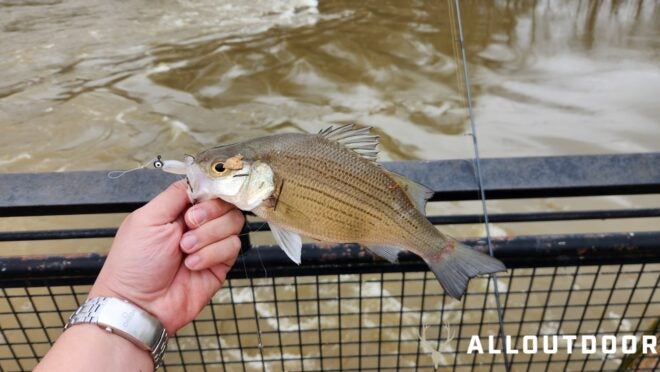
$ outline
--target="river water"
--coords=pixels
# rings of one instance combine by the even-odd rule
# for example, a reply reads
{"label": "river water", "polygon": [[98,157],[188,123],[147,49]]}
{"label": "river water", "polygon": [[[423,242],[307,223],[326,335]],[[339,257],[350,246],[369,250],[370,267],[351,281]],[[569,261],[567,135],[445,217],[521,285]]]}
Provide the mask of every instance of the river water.
{"label": "river water", "polygon": [[[217,144],[280,131],[316,131],[331,124],[354,122],[375,127],[382,138],[382,159],[422,159],[471,158],[472,152],[462,86],[457,79],[458,64],[447,2],[405,1],[228,1],[159,1],[157,6],[145,1],[100,2],[102,1],[0,1],[0,123],[2,127],[0,169],[4,172],[81,170],[131,167],[161,154],[174,158]],[[658,8],[655,1],[470,1],[463,3],[463,17],[476,117],[483,156],[515,156],[656,151],[660,149],[660,84]]]}
{"label": "river water", "polygon": [[[355,123],[372,126],[381,137],[381,160],[472,158],[473,151],[450,9],[446,1],[315,1],[311,0],[145,1],[32,0],[0,2],[0,172],[36,172],[132,168],[159,155],[175,159],[213,145],[275,132],[315,132],[332,124]],[[481,152],[483,157],[618,153],[660,151],[660,27],[657,1],[462,1],[463,22]],[[491,202],[491,211],[560,210],[660,205],[657,196]],[[637,231],[657,228],[658,219],[607,222],[512,224],[494,227],[495,235],[507,235],[585,231]],[[119,222],[122,216],[71,216],[59,217],[1,219],[1,229],[110,226]],[[72,248],[72,244],[10,243],[13,254],[108,250],[109,239],[87,240],[84,248]],[[441,203],[429,206],[428,214],[481,212],[477,203]],[[484,234],[480,226],[442,228],[457,236]],[[222,303],[228,301],[226,291],[218,295]]]}
{"label": "river water", "polygon": [[[473,154],[453,18],[447,2],[401,1],[210,1],[159,1],[156,7],[145,1],[98,2],[54,1],[0,1],[0,126],[0,172],[126,169],[147,162],[157,154],[175,159],[213,145],[276,132],[315,132],[332,124],[353,123],[372,126],[381,137],[381,160],[471,158]],[[464,1],[462,17],[481,152],[483,157],[643,152],[660,150],[660,57],[658,10],[656,1],[545,1]],[[657,197],[613,197],[525,202],[491,201],[492,211],[553,210],[642,207],[660,203]],[[659,221],[646,220],[605,223],[508,225],[499,230],[499,234],[518,234],[647,229]],[[2,219],[0,227],[21,229],[56,227],[49,217],[38,219]],[[429,206],[429,213],[481,213],[477,203],[447,203]],[[118,219],[100,217],[95,219],[67,217],[67,224],[84,226],[117,224]],[[472,235],[483,233],[479,227],[446,227],[451,234]],[[91,250],[108,248],[105,243]]]}

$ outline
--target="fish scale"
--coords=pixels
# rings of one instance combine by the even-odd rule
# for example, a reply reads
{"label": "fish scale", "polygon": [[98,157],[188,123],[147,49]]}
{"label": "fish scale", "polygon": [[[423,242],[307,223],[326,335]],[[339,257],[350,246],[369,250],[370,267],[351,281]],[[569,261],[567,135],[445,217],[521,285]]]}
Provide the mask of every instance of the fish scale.
{"label": "fish scale", "polygon": [[[414,209],[413,205],[396,184],[391,180],[375,165],[342,148],[336,144],[317,137],[302,135],[291,136],[290,153],[286,156],[278,156],[277,151],[271,152],[264,149],[262,155],[258,159],[270,165],[276,175],[276,184],[280,183],[277,177],[283,179],[283,192],[277,196],[278,202],[293,205],[305,216],[301,219],[292,218],[284,210],[276,208],[261,208],[254,211],[257,215],[280,225],[305,234],[317,239],[328,241],[347,241],[365,243],[379,243],[397,241],[407,238],[409,229],[414,221],[409,218],[403,223],[393,223],[402,217],[397,214],[394,206],[398,206],[402,209]],[[361,229],[346,229],[346,224],[350,226],[367,225],[374,227]],[[343,182],[336,175],[351,177]],[[394,200],[395,204],[384,203],[382,199]],[[317,227],[309,231],[312,221]],[[335,209],[322,208],[331,204]],[[330,184],[319,180],[334,180]],[[305,198],[311,198],[312,202],[306,202]],[[397,187],[391,188],[386,186],[393,184]],[[367,187],[359,188],[356,183]],[[386,194],[385,199],[378,194]]]}
{"label": "fish scale", "polygon": [[469,278],[506,269],[504,265],[496,259],[473,250],[441,232],[429,222],[423,212],[426,199],[432,192],[423,186],[387,171],[375,163],[377,137],[369,134],[367,129],[357,129],[350,125],[342,127],[325,129],[318,134],[278,134],[209,149],[198,154],[186,172],[191,184],[191,198],[219,197],[255,214],[268,222],[278,242],[293,261],[300,263],[301,235],[329,242],[362,244],[377,254],[394,262],[401,250],[411,251],[424,259],[450,296],[460,298],[466,289]]}

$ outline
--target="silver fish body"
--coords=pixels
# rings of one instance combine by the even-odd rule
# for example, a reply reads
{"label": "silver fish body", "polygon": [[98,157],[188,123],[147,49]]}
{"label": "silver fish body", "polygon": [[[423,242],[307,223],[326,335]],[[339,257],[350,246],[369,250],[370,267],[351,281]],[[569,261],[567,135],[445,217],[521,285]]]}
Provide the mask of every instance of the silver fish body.
{"label": "silver fish body", "polygon": [[473,250],[441,232],[427,220],[424,214],[425,200],[433,194],[430,189],[384,169],[375,162],[377,137],[369,134],[368,128],[357,129],[353,126],[326,129],[318,134],[278,134],[208,149],[197,155],[187,169],[192,198],[199,199],[218,197],[235,204],[242,209],[251,211],[268,222],[279,244],[294,261],[300,263],[301,235],[329,242],[362,244],[377,254],[394,262],[401,250],[411,251],[424,259],[449,295],[459,299],[465,291],[469,278],[506,269],[499,260]]}

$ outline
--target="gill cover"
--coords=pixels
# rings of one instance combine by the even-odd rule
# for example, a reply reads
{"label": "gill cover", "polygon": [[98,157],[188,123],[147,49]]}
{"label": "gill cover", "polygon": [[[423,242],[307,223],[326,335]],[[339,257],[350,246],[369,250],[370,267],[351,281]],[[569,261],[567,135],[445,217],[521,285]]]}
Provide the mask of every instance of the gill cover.
{"label": "gill cover", "polygon": [[240,209],[246,211],[250,211],[256,208],[265,200],[271,196],[275,189],[274,174],[270,166],[262,162],[257,161],[253,163],[245,163],[239,174],[245,174],[247,171],[247,176],[239,176],[237,175],[231,178],[242,180],[242,184],[235,195],[223,197],[221,194],[220,198],[235,205]]}
{"label": "gill cover", "polygon": [[258,161],[253,162],[238,154],[229,157],[219,156],[206,157],[203,161],[193,161],[188,168],[187,174],[191,188],[191,195],[194,200],[206,200],[214,198],[220,198],[234,205],[242,210],[249,211],[255,208],[271,195],[274,190],[274,175],[272,169],[266,164]]}

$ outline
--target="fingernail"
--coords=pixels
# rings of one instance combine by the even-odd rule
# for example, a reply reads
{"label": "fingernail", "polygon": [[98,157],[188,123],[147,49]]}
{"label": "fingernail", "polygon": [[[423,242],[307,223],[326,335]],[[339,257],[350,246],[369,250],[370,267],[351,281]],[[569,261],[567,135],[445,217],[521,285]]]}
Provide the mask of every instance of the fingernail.
{"label": "fingernail", "polygon": [[190,217],[191,221],[195,226],[199,226],[206,221],[207,217],[207,214],[205,210],[200,208],[195,208],[190,211]]}
{"label": "fingernail", "polygon": [[194,269],[198,266],[201,261],[201,259],[199,255],[195,254],[187,257],[184,262],[187,267],[192,270],[193,269]]}
{"label": "fingernail", "polygon": [[197,241],[197,239],[194,234],[191,233],[187,233],[183,235],[183,236],[180,243],[181,248],[185,251],[189,251],[193,248]]}

